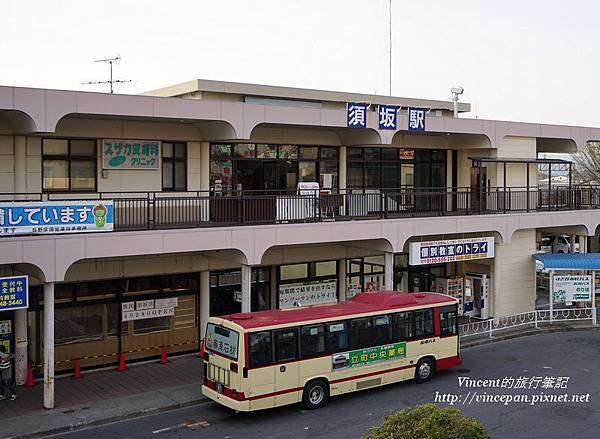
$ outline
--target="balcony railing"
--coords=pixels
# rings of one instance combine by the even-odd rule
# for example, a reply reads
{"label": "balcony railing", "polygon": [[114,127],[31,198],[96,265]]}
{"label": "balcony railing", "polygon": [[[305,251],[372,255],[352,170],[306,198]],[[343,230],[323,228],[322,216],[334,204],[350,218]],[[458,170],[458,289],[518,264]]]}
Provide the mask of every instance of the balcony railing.
{"label": "balcony railing", "polygon": [[406,188],[365,190],[345,189],[333,191],[305,192],[301,194],[278,191],[186,192],[130,192],[62,194],[55,193],[31,194],[0,193],[0,202],[15,204],[38,201],[92,200],[109,199],[114,201],[114,230],[143,230],[290,223],[360,220],[364,219],[496,214],[589,209],[600,208],[600,186],[573,186],[551,188],[489,188],[484,191],[475,191],[470,188]]}

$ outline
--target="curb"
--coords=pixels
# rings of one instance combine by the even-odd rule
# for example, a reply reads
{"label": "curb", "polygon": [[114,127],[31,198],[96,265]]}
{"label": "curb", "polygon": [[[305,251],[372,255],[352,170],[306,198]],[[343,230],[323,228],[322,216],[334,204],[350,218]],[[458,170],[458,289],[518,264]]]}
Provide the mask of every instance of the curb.
{"label": "curb", "polygon": [[1,439],[27,439],[40,438],[70,432],[84,430],[90,427],[100,426],[131,419],[140,418],[155,414],[198,405],[211,401],[203,396],[195,400],[158,407],[151,408],[112,417],[87,421],[83,421],[47,430],[30,433],[24,435],[8,436]]}

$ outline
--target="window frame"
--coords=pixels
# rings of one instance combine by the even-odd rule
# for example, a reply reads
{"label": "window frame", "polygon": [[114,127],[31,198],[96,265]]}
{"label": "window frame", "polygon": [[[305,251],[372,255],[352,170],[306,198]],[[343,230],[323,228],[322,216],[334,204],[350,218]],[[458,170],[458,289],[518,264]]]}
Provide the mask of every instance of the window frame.
{"label": "window frame", "polygon": [[[273,350],[273,360],[274,364],[288,363],[300,360],[299,343],[299,326],[290,327],[276,330],[272,330]],[[279,341],[278,336],[283,333],[293,333],[294,337],[294,348],[295,352],[293,357],[285,358],[280,358],[278,349],[279,347]]]}
{"label": "window frame", "polygon": [[[164,147],[161,148],[162,161],[161,164],[161,187],[163,192],[184,192],[188,190],[188,166],[187,162],[188,154],[188,146],[187,142],[169,141],[163,141],[162,144],[167,143],[172,145],[172,157],[165,157],[164,152]],[[183,169],[185,180],[183,188],[176,187],[176,163],[183,163]],[[165,163],[171,163],[172,167],[171,186],[170,188],[165,188],[164,183]],[[184,152],[183,157],[176,157],[175,150],[178,145],[183,145],[183,150]]]}
{"label": "window frame", "polygon": [[[459,335],[458,313],[458,309],[457,305],[452,305],[439,308],[440,333],[440,337],[450,337]],[[453,333],[445,333],[443,323],[442,325],[443,319],[443,315],[447,314],[454,314],[454,323]]]}
{"label": "window frame", "polygon": [[[261,331],[256,331],[248,333],[248,344],[247,348],[248,356],[248,369],[255,369],[257,368],[271,366],[275,364],[274,359],[274,338],[273,331],[269,330],[265,330]],[[256,364],[254,361],[254,357],[252,353],[252,346],[251,342],[252,337],[259,334],[269,334],[270,352],[270,360],[267,362]]]}
{"label": "window frame", "polygon": [[[326,325],[325,321],[320,323],[316,323],[305,325],[299,326],[299,338],[300,348],[299,357],[301,360],[304,359],[314,358],[326,355],[327,351],[326,342]],[[323,350],[306,355],[304,352],[304,329],[314,328],[315,327],[322,327],[322,334]],[[312,336],[309,334],[310,338]]]}
{"label": "window frame", "polygon": [[[92,193],[97,192],[98,180],[98,150],[97,139],[85,138],[77,138],[44,137],[41,142],[41,165],[42,193]],[[44,184],[45,178],[43,165],[45,160],[66,161],[68,173],[67,179],[67,189],[51,189],[45,188]],[[81,162],[92,162],[94,167],[94,187],[91,189],[72,189],[72,161]],[[67,154],[45,154],[44,149],[44,144],[45,140],[56,140],[67,141]],[[72,141],[89,141],[94,143],[94,151],[92,155],[83,155],[73,154],[71,145]]]}

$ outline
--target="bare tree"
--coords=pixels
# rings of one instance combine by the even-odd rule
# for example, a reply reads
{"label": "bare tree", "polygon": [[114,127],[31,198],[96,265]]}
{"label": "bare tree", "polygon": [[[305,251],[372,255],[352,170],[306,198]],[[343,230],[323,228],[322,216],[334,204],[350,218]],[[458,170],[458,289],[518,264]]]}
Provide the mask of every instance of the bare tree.
{"label": "bare tree", "polygon": [[600,142],[588,142],[585,149],[572,155],[574,164],[573,172],[574,178],[577,183],[590,184],[600,184]]}

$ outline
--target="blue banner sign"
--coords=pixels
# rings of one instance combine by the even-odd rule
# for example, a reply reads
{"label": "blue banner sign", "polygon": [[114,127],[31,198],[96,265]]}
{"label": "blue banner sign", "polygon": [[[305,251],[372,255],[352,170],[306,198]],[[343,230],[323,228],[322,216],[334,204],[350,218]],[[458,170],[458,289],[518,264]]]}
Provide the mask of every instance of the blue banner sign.
{"label": "blue banner sign", "polygon": [[350,102],[346,104],[347,114],[347,127],[352,128],[366,128],[367,122],[367,109],[368,105],[365,103],[350,103]]}
{"label": "blue banner sign", "polygon": [[408,131],[425,131],[425,126],[426,112],[427,110],[423,108],[408,108]]}
{"label": "blue banner sign", "polygon": [[90,232],[112,231],[114,225],[113,200],[87,200],[85,201],[62,201],[28,202],[0,203],[0,236],[27,234],[85,233]]}
{"label": "blue banner sign", "polygon": [[397,129],[397,114],[400,107],[393,105],[379,105],[379,129],[384,129],[393,130]]}
{"label": "blue banner sign", "polygon": [[423,242],[409,243],[409,265],[421,265],[470,260],[492,258],[494,257],[494,237],[479,237],[477,238],[471,238]]}
{"label": "blue banner sign", "polygon": [[27,274],[22,276],[0,277],[0,312],[10,310],[23,309],[28,308],[28,278]]}

